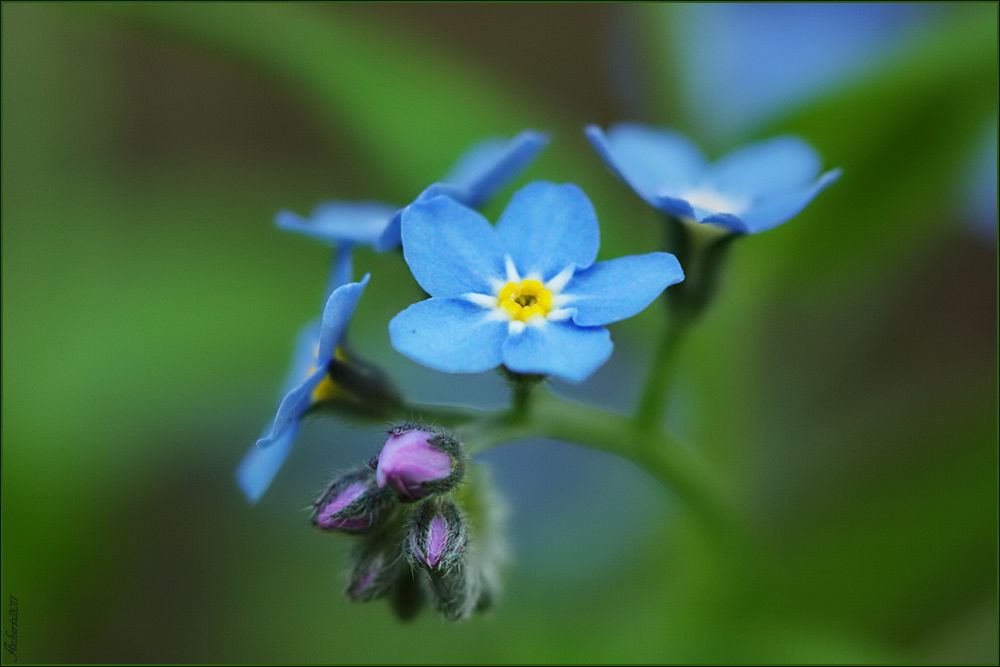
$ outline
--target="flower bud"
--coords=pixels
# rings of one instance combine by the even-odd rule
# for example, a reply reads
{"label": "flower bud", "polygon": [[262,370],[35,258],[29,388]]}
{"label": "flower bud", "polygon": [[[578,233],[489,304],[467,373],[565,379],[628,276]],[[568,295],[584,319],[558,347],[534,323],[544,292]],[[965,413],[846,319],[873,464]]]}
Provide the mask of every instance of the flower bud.
{"label": "flower bud", "polygon": [[314,504],[313,522],[321,529],[357,533],[368,531],[376,525],[383,512],[390,505],[392,498],[375,484],[373,472],[368,467],[345,475],[333,481]]}
{"label": "flower bud", "polygon": [[465,522],[456,504],[452,500],[434,499],[423,503],[414,514],[403,544],[404,554],[412,566],[431,571],[437,571],[449,569],[459,562],[464,553],[467,542],[467,534]]}
{"label": "flower bud", "polygon": [[380,540],[372,540],[362,545],[354,555],[354,560],[348,575],[346,594],[354,602],[368,602],[384,597],[394,591],[401,577],[408,568],[399,566],[404,562],[400,556],[398,543],[387,542]]}
{"label": "flower bud", "polygon": [[431,494],[448,491],[460,481],[464,472],[464,454],[460,443],[447,435],[430,431],[416,425],[404,424],[393,429],[376,462],[376,479],[379,489],[389,485],[404,502],[413,502]]}
{"label": "flower bud", "polygon": [[425,581],[426,592],[434,607],[449,621],[459,621],[468,617],[477,607],[481,598],[482,579],[477,569],[464,562],[458,562],[453,568],[439,571],[428,571]]}

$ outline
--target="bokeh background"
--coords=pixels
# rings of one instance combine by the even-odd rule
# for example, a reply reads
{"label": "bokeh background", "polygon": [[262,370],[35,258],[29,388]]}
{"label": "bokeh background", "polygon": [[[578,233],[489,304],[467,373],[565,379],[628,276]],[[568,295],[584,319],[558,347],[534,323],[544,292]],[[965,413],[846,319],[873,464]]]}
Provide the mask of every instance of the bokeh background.
{"label": "bokeh background", "polygon": [[[997,662],[997,5],[550,5],[2,4],[3,603],[18,598],[18,663],[53,662],[839,662]],[[791,131],[808,139],[845,176],[793,222],[738,243],[718,301],[686,348],[669,420],[672,431],[727,472],[765,548],[767,577],[751,577],[706,547],[681,504],[630,463],[560,443],[518,443],[485,454],[508,501],[512,562],[502,603],[492,615],[452,627],[431,614],[401,625],[383,604],[351,605],[340,594],[348,540],[311,530],[304,509],[332,472],[366,459],[379,447],[379,428],[319,421],[307,425],[288,464],[258,506],[246,504],[232,480],[234,466],[271,417],[296,330],[317,313],[330,251],[272,228],[277,209],[306,213],[323,199],[378,199],[405,205],[475,140],[531,128],[550,131],[554,140],[521,180],[576,181],[592,197],[602,224],[602,258],[657,250],[663,235],[656,215],[608,173],[583,140],[582,125],[626,120],[679,128],[715,157],[748,140]],[[506,389],[495,376],[447,376],[422,369],[390,350],[385,323],[421,295],[398,256],[358,251],[356,265],[374,275],[352,328],[352,342],[418,399],[503,405]],[[553,389],[616,410],[629,410],[664,314],[656,307],[612,329],[617,354],[587,385]],[[487,211],[495,220],[509,191]]]}

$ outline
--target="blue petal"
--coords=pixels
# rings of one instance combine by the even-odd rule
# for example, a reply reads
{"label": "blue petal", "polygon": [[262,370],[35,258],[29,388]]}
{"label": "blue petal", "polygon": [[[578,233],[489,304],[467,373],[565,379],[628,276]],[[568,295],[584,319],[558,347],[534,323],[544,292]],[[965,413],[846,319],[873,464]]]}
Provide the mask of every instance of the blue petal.
{"label": "blue petal", "polygon": [[[257,442],[257,446],[265,448],[272,446],[291,428],[296,428],[298,420],[310,406],[312,392],[326,374],[326,367],[332,358],[369,279],[367,274],[360,283],[350,283],[335,290],[328,299],[321,323],[316,356],[306,356],[308,344],[304,334],[315,330],[309,327],[303,330],[297,344],[293,369],[301,373],[297,382],[291,373],[285,384],[293,384],[281,401],[270,429]],[[311,366],[314,370],[306,376]]]}
{"label": "blue petal", "polygon": [[[441,182],[433,184],[421,193],[416,201],[427,200],[439,195],[447,196],[472,208],[480,207],[511,179],[530,164],[549,140],[548,135],[527,129],[508,141],[500,138],[488,139],[478,143],[463,154]],[[382,251],[397,247],[401,244],[401,210],[396,212],[375,244],[375,250]]]}
{"label": "blue petal", "polygon": [[730,196],[755,198],[777,194],[798,188],[814,180],[820,171],[821,161],[818,155],[808,144],[796,137],[778,137],[749,145],[730,152],[712,166],[709,180],[719,192]]}
{"label": "blue petal", "polygon": [[442,181],[455,187],[457,200],[473,208],[478,208],[530,164],[550,140],[547,135],[530,130],[525,130],[509,141],[499,138],[487,139],[475,145],[462,155]]}
{"label": "blue petal", "polygon": [[320,240],[332,245],[345,241],[375,246],[397,208],[391,205],[380,202],[327,202],[316,207],[308,220],[288,211],[281,211],[276,216],[276,225],[281,229],[298,233]]}
{"label": "blue petal", "polygon": [[839,178],[842,173],[838,168],[825,173],[815,182],[785,193],[766,198],[755,204],[753,208],[741,216],[745,222],[750,233],[756,233],[768,230],[785,222],[799,213],[824,189]]}
{"label": "blue petal", "polygon": [[373,246],[376,251],[381,252],[401,246],[401,220],[403,209],[399,209],[393,215],[385,229]]}
{"label": "blue petal", "polygon": [[428,200],[418,200],[404,209],[402,216],[402,236],[404,256],[413,276],[424,290],[433,297],[455,297],[471,292],[486,294],[493,294],[493,281],[502,280],[505,274],[503,250],[495,229],[479,214],[446,196],[437,196]]}
{"label": "blue petal", "polygon": [[595,149],[609,167],[651,205],[657,206],[657,199],[664,195],[676,195],[681,191],[696,184],[702,179],[707,163],[701,151],[686,137],[670,130],[654,128],[632,123],[622,123],[610,128],[606,136],[598,126],[591,125],[586,128],[586,135]]}
{"label": "blue petal", "polygon": [[325,367],[334,356],[336,346],[340,343],[341,338],[355,311],[361,296],[370,279],[370,274],[366,274],[360,282],[346,284],[336,289],[330,296],[324,309],[317,356],[317,366]]}
{"label": "blue petal", "polygon": [[331,294],[338,288],[352,281],[353,279],[353,253],[354,243],[345,241],[339,244],[335,252],[335,256],[333,262],[325,293],[325,299],[328,299]]}
{"label": "blue petal", "polygon": [[311,404],[311,394],[326,374],[325,364],[305,378],[303,382],[286,394],[279,406],[271,426],[257,441],[256,446],[260,448],[269,448],[279,442],[291,431],[297,430],[299,420]]}
{"label": "blue petal", "polygon": [[279,401],[289,392],[301,383],[308,374],[310,366],[312,366],[315,360],[321,327],[319,321],[313,321],[302,328],[297,335],[293,353],[292,361],[283,383]]}
{"label": "blue petal", "polygon": [[[401,224],[403,208],[395,212],[386,228],[374,246],[376,250],[382,251],[401,246]],[[441,183],[434,183],[418,195],[414,202],[421,202],[431,199],[436,196],[447,196],[461,202],[462,191],[452,185]]]}
{"label": "blue petal", "polygon": [[660,295],[666,287],[681,281],[684,275],[678,260],[671,253],[655,252],[649,254],[624,257],[598,263],[585,270],[574,275],[563,292],[573,299],[565,306],[576,311],[572,318],[578,326],[600,326],[632,317],[642,311]]}
{"label": "blue petal", "polygon": [[567,321],[544,321],[539,325],[529,324],[523,331],[509,336],[503,346],[503,363],[510,370],[518,373],[551,375],[573,383],[581,382],[588,377],[610,357],[613,347],[609,332],[604,327],[581,327]]}
{"label": "blue petal", "polygon": [[242,491],[251,502],[256,503],[266,491],[287,458],[297,435],[298,427],[297,423],[291,428],[287,429],[268,448],[262,448],[257,445],[252,446],[241,461],[236,472],[236,479]]}
{"label": "blue petal", "polygon": [[418,363],[443,372],[460,373],[484,372],[501,364],[501,346],[508,333],[508,321],[494,318],[493,309],[486,309],[463,299],[433,298],[412,305],[394,317],[389,324],[390,339],[394,349]]}
{"label": "blue petal", "polygon": [[[313,322],[303,327],[297,336],[292,361],[284,381],[278,410],[270,427],[266,429],[255,446],[268,448],[291,430],[297,430],[298,420],[309,406],[309,397],[314,387],[322,379],[322,375],[310,371],[315,365],[317,351],[321,328],[320,322]],[[304,383],[309,386],[303,388]]]}
{"label": "blue petal", "polygon": [[545,182],[534,182],[517,191],[501,216],[496,228],[504,247],[522,276],[536,272],[540,274],[543,280],[548,280],[571,264],[584,268],[591,265],[596,258],[600,240],[597,217],[592,204],[580,188],[572,184],[559,185]]}
{"label": "blue petal", "polygon": [[668,214],[676,218],[683,219],[689,218],[693,219],[697,219],[696,212],[689,202],[683,199],[668,196],[654,197],[650,202],[655,208]]}
{"label": "blue petal", "polygon": [[696,221],[703,224],[714,224],[728,229],[735,233],[742,234],[754,233],[745,220],[735,215],[728,213],[715,213],[710,215],[705,215]]}

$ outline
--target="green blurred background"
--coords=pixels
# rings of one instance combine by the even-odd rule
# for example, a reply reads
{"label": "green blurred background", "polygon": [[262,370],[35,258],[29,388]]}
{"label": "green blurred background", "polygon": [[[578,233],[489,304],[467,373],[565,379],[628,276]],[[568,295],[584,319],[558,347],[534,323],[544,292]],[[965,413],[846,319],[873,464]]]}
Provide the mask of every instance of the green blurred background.
{"label": "green blurred background", "polygon": [[[3,3],[3,469],[3,600],[19,600],[17,662],[783,662],[997,662],[997,232],[969,212],[970,157],[992,122],[995,151],[997,94],[997,5],[940,8],[891,50],[830,87],[727,136],[710,131],[692,98],[683,37],[691,17],[683,6],[126,4],[84,6]],[[608,173],[583,140],[582,125],[622,119],[679,127],[716,155],[744,141],[778,132],[801,133],[845,176],[792,223],[738,243],[720,298],[685,350],[670,428],[729,474],[765,547],[767,576],[749,576],[703,544],[683,508],[632,464],[557,443],[521,443],[488,453],[510,505],[513,558],[503,602],[491,616],[451,627],[431,614],[402,626],[383,604],[351,605],[340,595],[347,540],[310,530],[304,510],[331,470],[365,459],[380,445],[378,428],[312,423],[268,495],[254,508],[242,499],[232,479],[233,467],[270,418],[294,334],[317,311],[330,251],[272,228],[272,215],[283,208],[305,213],[323,199],[381,199],[404,205],[473,141],[530,127],[552,132],[553,142],[521,180],[577,181],[593,199],[602,225],[602,258],[656,250],[662,235],[656,215]],[[503,404],[504,388],[493,375],[450,377],[418,368],[389,348],[386,321],[421,295],[398,256],[357,252],[356,263],[374,277],[351,330],[354,343],[418,398]],[[655,308],[613,328],[616,358],[584,387],[555,390],[627,411],[663,318]]]}

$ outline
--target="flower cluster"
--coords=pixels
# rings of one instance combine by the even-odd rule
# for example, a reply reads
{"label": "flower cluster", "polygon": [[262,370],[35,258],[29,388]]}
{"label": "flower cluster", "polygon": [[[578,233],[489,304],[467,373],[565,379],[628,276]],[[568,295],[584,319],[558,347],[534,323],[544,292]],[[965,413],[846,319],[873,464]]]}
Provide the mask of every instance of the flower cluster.
{"label": "flower cluster", "polygon": [[[364,467],[336,478],[313,505],[313,523],[322,530],[346,533],[357,536],[346,588],[347,597],[357,602],[388,598],[399,615],[405,619],[415,614],[426,599],[449,620],[462,620],[474,611],[487,610],[496,596],[495,578],[491,573],[502,552],[494,543],[490,554],[490,539],[473,539],[473,535],[490,535],[489,516],[472,516],[461,508],[463,496],[458,487],[465,477],[468,463],[461,443],[447,433],[417,424],[406,423],[392,429],[380,453]],[[486,489],[481,482],[475,488],[480,494]]]}
{"label": "flower cluster", "polygon": [[[428,602],[448,619],[459,620],[490,607],[499,593],[498,572],[505,552],[498,528],[500,509],[482,465],[473,465],[457,435],[477,450],[526,434],[532,395],[544,377],[577,383],[588,379],[612,354],[613,346],[607,326],[638,314],[666,293],[674,326],[687,326],[708,302],[729,244],[740,235],[765,231],[790,219],[839,176],[838,169],[821,173],[818,155],[800,139],[779,138],[738,149],[712,165],[689,140],[671,131],[624,123],[605,132],[593,125],[585,133],[605,163],[652,206],[666,215],[669,233],[666,246],[642,254],[597,261],[601,233],[593,204],[577,185],[537,181],[517,189],[495,226],[475,210],[529,165],[549,138],[530,129],[509,140],[489,140],[471,148],[442,180],[430,185],[404,209],[379,202],[328,202],[317,207],[309,220],[288,212],[278,213],[277,225],[338,247],[321,319],[301,331],[276,415],[236,470],[239,487],[253,503],[262,496],[288,456],[304,417],[328,410],[376,424],[411,419],[454,426],[452,432],[408,421],[393,428],[380,452],[364,466],[335,478],[313,504],[312,522],[320,530],[350,535],[355,540],[346,593],[352,601],[387,599],[400,617],[409,618]],[[399,247],[416,282],[428,296],[395,315],[387,325],[392,348],[415,362],[445,373],[477,373],[499,368],[515,387],[512,409],[489,414],[411,403],[400,395],[386,373],[350,350],[344,335],[370,277],[354,283],[351,249],[363,243],[379,251]],[[629,437],[660,424],[669,387],[664,353],[658,356]],[[673,350],[673,336],[667,334],[663,351]]]}

